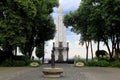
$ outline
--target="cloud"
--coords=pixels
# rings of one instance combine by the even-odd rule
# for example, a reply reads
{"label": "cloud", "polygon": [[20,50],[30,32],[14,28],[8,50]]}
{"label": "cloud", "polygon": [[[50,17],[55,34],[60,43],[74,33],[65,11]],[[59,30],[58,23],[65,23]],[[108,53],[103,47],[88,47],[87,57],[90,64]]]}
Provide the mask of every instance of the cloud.
{"label": "cloud", "polygon": [[[68,43],[69,41],[69,49],[70,47],[69,52],[69,58],[72,58],[76,55],[80,55],[81,58],[85,58],[86,56],[86,48],[84,44],[83,46],[79,45],[79,43],[80,35],[76,35],[75,33],[71,32],[71,28],[73,27],[69,27],[65,30],[68,30],[66,32],[67,36],[66,34],[67,38]],[[59,0],[60,7],[62,7],[64,11],[63,14],[64,15],[71,11],[74,11],[79,7],[80,3],[81,0]],[[51,52],[54,40],[49,40],[51,41],[48,41],[46,46],[45,49],[46,52],[45,55],[46,58],[51,58]],[[54,20],[58,14],[58,8],[56,7],[52,9],[55,11],[51,14],[53,16]],[[96,44],[93,44],[93,52],[95,53],[96,50]],[[91,52],[89,47],[89,58],[91,58]],[[102,49],[104,49],[106,48],[102,46],[101,50]],[[94,53],[94,57],[95,55]]]}
{"label": "cloud", "polygon": [[[63,8],[63,15],[64,15],[70,12],[70,11],[74,11],[79,7],[81,0],[59,0],[59,6]],[[54,19],[58,14],[58,8],[56,7],[52,9],[55,11],[51,14],[53,17]]]}
{"label": "cloud", "polygon": [[68,28],[67,29],[67,40],[69,40],[69,49],[70,47],[69,52],[69,58],[74,58],[75,55],[79,55],[81,58],[85,58],[86,53],[85,55],[85,53],[86,49],[85,51],[85,46],[83,46],[79,45],[79,43],[80,35],[76,35],[75,33],[71,32],[70,28],[71,30],[71,27],[70,27]]}
{"label": "cloud", "polygon": [[[67,34],[66,38],[67,36],[67,41],[71,42],[70,43],[70,47],[69,56],[71,58],[75,56],[77,53],[78,55],[79,48],[77,47],[79,47],[77,43],[75,42],[78,42],[80,37],[81,36],[77,35],[69,30],[72,28],[71,27],[67,28],[66,34]],[[74,11],[79,7],[80,3],[81,0],[59,0],[59,5],[62,9],[63,7],[63,15],[64,15],[70,12],[70,11]],[[52,49],[53,41],[52,40],[48,42],[47,41],[47,46],[45,47],[46,51],[46,55],[44,55],[48,58],[50,58],[51,54],[50,53]],[[53,8],[54,12],[51,14],[54,19],[56,18],[57,15],[58,17],[58,8],[57,7]],[[73,47],[74,45],[74,49]],[[74,51],[74,55],[73,53]]]}
{"label": "cloud", "polygon": [[81,0],[59,0],[60,8],[61,6],[64,10],[65,11],[71,11],[76,10],[79,6]]}

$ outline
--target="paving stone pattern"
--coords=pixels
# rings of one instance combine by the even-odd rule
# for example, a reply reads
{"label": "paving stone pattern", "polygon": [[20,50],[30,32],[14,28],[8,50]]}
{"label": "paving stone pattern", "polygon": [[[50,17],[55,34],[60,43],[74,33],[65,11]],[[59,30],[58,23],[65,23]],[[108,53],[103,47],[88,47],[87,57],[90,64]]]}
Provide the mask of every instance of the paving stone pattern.
{"label": "paving stone pattern", "polygon": [[74,67],[73,64],[56,64],[56,67],[59,67],[64,69],[64,72],[62,73],[62,77],[58,78],[44,78],[43,76],[42,69],[46,67],[50,67],[50,64],[47,64],[43,65],[44,66],[38,68],[22,67],[0,67],[0,80],[120,80],[120,68],[113,68],[97,67]]}

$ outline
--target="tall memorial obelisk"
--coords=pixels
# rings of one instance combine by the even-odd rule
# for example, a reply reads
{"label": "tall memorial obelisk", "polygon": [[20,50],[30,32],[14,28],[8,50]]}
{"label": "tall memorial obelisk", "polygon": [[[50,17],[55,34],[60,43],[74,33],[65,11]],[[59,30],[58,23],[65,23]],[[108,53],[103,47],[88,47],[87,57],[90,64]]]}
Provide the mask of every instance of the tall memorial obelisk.
{"label": "tall memorial obelisk", "polygon": [[59,62],[69,61],[68,60],[68,54],[69,48],[69,44],[70,43],[66,42],[66,27],[64,26],[63,19],[63,15],[62,14],[63,10],[64,9],[60,8],[58,10],[59,13],[55,20],[56,30],[55,38],[55,42],[53,44],[53,49],[55,56],[55,60]]}

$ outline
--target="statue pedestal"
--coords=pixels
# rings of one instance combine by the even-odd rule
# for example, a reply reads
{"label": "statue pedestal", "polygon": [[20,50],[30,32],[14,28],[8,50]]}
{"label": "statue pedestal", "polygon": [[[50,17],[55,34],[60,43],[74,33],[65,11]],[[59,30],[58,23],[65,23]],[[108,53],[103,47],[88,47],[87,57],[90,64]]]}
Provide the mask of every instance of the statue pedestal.
{"label": "statue pedestal", "polygon": [[44,75],[42,75],[46,78],[54,78],[61,77],[61,73],[63,73],[63,68],[43,68],[43,71]]}
{"label": "statue pedestal", "polygon": [[58,57],[58,61],[61,62],[65,61],[63,59],[63,55],[61,53]]}

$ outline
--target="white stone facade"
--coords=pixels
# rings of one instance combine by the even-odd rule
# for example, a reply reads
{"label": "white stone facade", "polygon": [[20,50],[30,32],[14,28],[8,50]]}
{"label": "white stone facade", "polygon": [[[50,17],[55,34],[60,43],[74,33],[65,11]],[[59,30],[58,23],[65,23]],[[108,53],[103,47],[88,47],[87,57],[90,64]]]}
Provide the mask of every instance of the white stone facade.
{"label": "white stone facade", "polygon": [[63,46],[66,47],[67,47],[66,38],[66,28],[63,23],[63,18],[62,14],[59,14],[56,19],[55,21],[56,29],[55,42],[55,46],[58,47],[59,46],[59,42],[63,42]]}
{"label": "white stone facade", "polygon": [[[62,43],[62,49],[63,61],[66,61],[68,56],[67,54],[66,47],[67,49],[66,35],[66,27],[64,26],[63,19],[62,11],[59,11],[59,15],[56,17],[55,22],[56,28],[55,41],[54,47],[55,47],[54,53],[55,55],[55,60],[58,60],[58,57],[60,53],[58,49],[59,49],[60,43]],[[60,8],[59,10],[61,10]]]}

